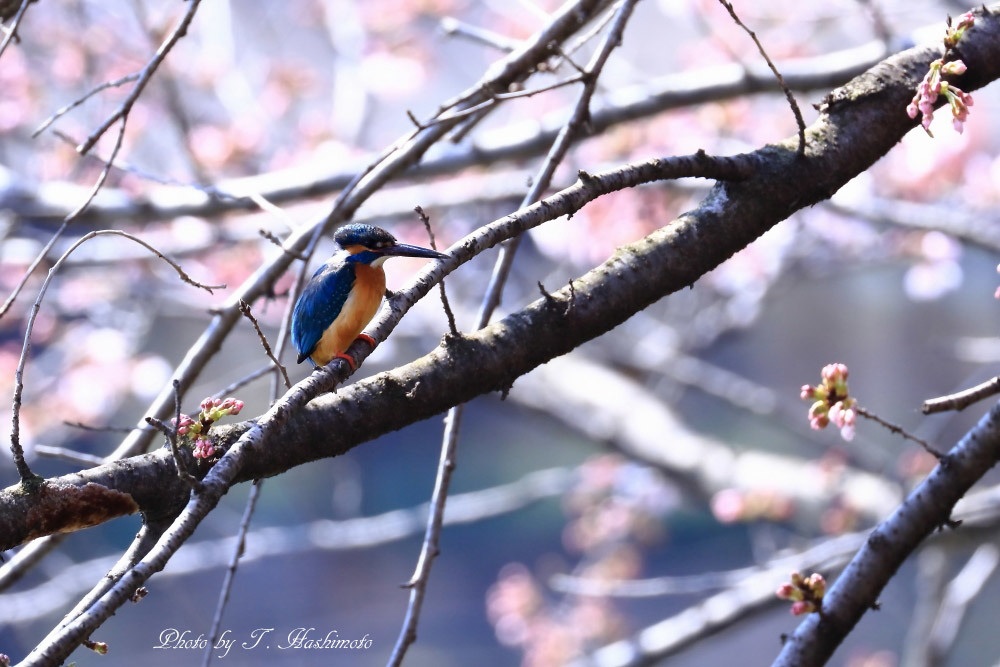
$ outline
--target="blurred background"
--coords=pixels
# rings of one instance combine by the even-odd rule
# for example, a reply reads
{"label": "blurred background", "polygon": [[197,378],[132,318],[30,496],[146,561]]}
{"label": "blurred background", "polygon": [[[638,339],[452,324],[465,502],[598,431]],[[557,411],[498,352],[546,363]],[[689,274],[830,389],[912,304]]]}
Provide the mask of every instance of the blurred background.
{"label": "blurred background", "polygon": [[[850,538],[887,515],[935,462],[918,447],[865,420],[849,442],[833,428],[811,431],[799,390],[832,361],[849,365],[851,393],[869,410],[946,449],[984,413],[984,406],[925,419],[920,403],[996,376],[1000,173],[996,87],[981,90],[962,134],[942,109],[929,136],[918,127],[877,164],[820,205],[799,212],[685,291],[655,304],[612,332],[516,381],[508,397],[484,396],[467,407],[443,535],[410,665],[769,664],[799,620],[772,593],[793,569],[822,572],[830,581],[857,545]],[[262,232],[281,238],[328,211],[344,183],[420,119],[475,82],[510,47],[544,27],[560,4],[554,0],[296,0],[252,4],[207,0],[131,110],[116,166],[90,206],[55,243],[0,322],[0,386],[11,396],[29,311],[48,268],[74,241],[93,229],[125,229],[154,245],[200,282],[229,285],[211,295],[182,284],[166,265],[122,238],[98,238],[80,247],[55,277],[35,321],[21,412],[21,436],[34,472],[48,477],[82,467],[44,453],[49,446],[105,457],[134,425],[211,319],[211,310],[279,250]],[[273,628],[271,649],[233,650],[213,664],[385,664],[402,622],[436,468],[443,422],[432,419],[265,482],[221,629],[243,642],[257,628]],[[46,118],[99,85],[140,71],[188,6],[124,0],[44,0],[28,7],[15,42],[0,56],[0,289],[10,295],[65,217],[87,198],[116,142],[114,128],[83,158],[74,151],[126,98],[133,81],[104,89],[33,137]],[[744,77],[770,78],[754,44],[715,0],[641,1],[601,77],[592,105],[594,133],[571,151],[553,179],[553,192],[589,172],[655,156],[745,152],[794,134],[796,124],[781,91],[750,95]],[[354,217],[385,227],[406,242],[429,245],[413,206],[427,210],[440,248],[517,209],[554,136],[576,102],[578,86],[507,101],[373,196]],[[998,664],[1000,637],[989,629],[997,596],[995,504],[985,494],[976,523],[930,542],[903,567],[830,664],[870,667]],[[945,18],[970,8],[947,1],[841,0],[819,3],[759,0],[733,5],[795,87],[808,124],[826,93],[887,54],[943,34]],[[207,636],[250,486],[235,486],[137,603],[124,608],[91,638],[111,645],[105,657],[80,648],[72,657],[79,665],[200,664],[202,650],[156,648],[171,628]],[[518,253],[500,311],[513,312],[538,298],[539,282],[553,291],[700,202],[708,184],[688,179],[614,193],[532,232]],[[136,516],[77,533],[0,597],[0,652],[22,659],[112,565],[140,527]],[[448,326],[434,294],[420,303],[358,372],[357,379],[403,364],[433,349]],[[185,398],[184,412],[267,365],[257,335],[243,320]],[[495,258],[490,251],[445,281],[461,330],[472,328]],[[315,628],[309,638],[372,639],[371,649],[329,652],[277,648],[297,628]],[[298,263],[253,310],[274,342]],[[265,412],[272,392],[267,377],[230,392],[247,403],[240,420]],[[400,259],[386,265],[390,290],[402,287],[422,262]],[[606,25],[569,42],[574,62],[586,63]],[[529,88],[548,85],[575,72],[565,59],[530,79]],[[12,461],[2,458],[4,486],[17,481]],[[335,249],[327,237],[317,249],[313,267]],[[0,414],[3,434],[11,433],[10,412]],[[308,371],[290,364],[293,383]],[[934,629],[942,613],[955,627]]]}

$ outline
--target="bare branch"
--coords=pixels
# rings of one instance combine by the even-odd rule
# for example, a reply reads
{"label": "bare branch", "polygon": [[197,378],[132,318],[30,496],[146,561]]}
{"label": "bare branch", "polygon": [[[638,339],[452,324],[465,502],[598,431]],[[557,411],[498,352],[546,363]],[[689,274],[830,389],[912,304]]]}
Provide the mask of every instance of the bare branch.
{"label": "bare branch", "polygon": [[508,53],[516,49],[519,43],[515,40],[506,37],[500,34],[478,26],[474,26],[451,17],[445,17],[440,22],[441,29],[446,35],[461,37],[499,50]]}
{"label": "bare branch", "polygon": [[[459,335],[454,314],[449,303],[445,288],[444,279],[439,283],[442,305],[448,321],[450,332],[454,335]],[[437,250],[436,240],[430,224],[430,220],[422,207],[417,206],[414,210],[423,223],[428,235],[430,244],[432,249]]]}
{"label": "bare branch", "polygon": [[921,446],[926,452],[932,455],[940,461],[944,458],[944,454],[925,441],[909,433],[901,427],[887,421],[870,411],[861,406],[854,406],[859,415],[876,422],[890,431]]}
{"label": "bare branch", "polygon": [[264,480],[256,480],[251,486],[233,548],[219,596],[209,635],[210,638],[202,658],[202,667],[208,667],[211,661],[219,634],[224,610],[228,603],[238,566],[245,553],[247,536],[251,519],[254,513],[262,485]]}
{"label": "bare branch", "polygon": [[0,26],[0,30],[5,34],[3,41],[0,44],[0,57],[2,55],[11,41],[18,39],[17,30],[23,17],[26,12],[28,7],[34,0],[22,0],[11,24],[8,28]]}
{"label": "bare branch", "polygon": [[977,402],[1000,393],[1000,375],[979,385],[953,394],[926,400],[922,406],[922,413],[929,414],[952,410],[960,411]]}
{"label": "bare branch", "polygon": [[254,328],[267,356],[282,375],[286,388],[291,388],[291,384],[286,369],[278,360],[275,356],[264,334],[260,328],[259,324],[252,312],[249,304],[240,299],[239,306],[240,312],[250,321]]}
{"label": "bare branch", "polygon": [[789,103],[797,124],[799,141],[798,148],[798,156],[805,156],[806,138],[805,134],[806,126],[797,102],[794,97],[781,74],[768,55],[755,33],[742,22],[736,13],[731,3],[726,0],[718,0],[726,8],[732,18],[752,39],[777,80]]}

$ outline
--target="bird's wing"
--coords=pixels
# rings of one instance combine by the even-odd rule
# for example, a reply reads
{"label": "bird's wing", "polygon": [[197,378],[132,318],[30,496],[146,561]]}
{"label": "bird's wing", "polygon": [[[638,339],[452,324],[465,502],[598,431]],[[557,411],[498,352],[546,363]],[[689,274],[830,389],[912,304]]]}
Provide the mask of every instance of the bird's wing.
{"label": "bird's wing", "polygon": [[309,357],[315,349],[324,331],[330,326],[340,313],[349,296],[355,280],[354,273],[345,262],[329,262],[317,270],[307,284],[297,302],[292,316],[292,340],[299,354],[298,364]]}

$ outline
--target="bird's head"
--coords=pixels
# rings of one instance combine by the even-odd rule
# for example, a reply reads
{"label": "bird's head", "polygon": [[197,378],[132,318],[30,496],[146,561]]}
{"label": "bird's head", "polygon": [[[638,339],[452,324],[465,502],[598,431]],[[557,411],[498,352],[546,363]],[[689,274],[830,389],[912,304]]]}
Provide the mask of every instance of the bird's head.
{"label": "bird's head", "polygon": [[394,256],[401,256],[440,259],[447,256],[434,250],[398,242],[393,235],[381,228],[366,224],[352,223],[338,229],[334,236],[336,243],[349,254],[347,261],[360,262],[378,266],[388,258]]}

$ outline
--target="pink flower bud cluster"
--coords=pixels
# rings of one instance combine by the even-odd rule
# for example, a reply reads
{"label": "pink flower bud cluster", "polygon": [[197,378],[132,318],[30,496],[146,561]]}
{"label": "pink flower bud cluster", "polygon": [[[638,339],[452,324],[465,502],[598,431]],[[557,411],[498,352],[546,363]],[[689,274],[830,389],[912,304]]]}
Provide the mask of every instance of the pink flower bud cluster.
{"label": "pink flower bud cluster", "polygon": [[215,422],[228,415],[238,415],[245,405],[243,401],[233,398],[220,399],[209,397],[201,402],[200,406],[201,410],[197,419],[182,414],[179,421],[175,425],[178,435],[193,439],[193,457],[198,458],[208,458],[216,454],[216,450],[208,436],[209,431]]}
{"label": "pink flower bud cluster", "polygon": [[191,417],[181,414],[179,423],[175,424],[178,436],[179,435],[197,434],[201,432],[202,424],[193,420]]}
{"label": "pink flower bud cluster", "polygon": [[[953,126],[957,132],[962,133],[968,117],[969,107],[973,106],[973,97],[954,85],[943,80],[942,75],[962,75],[968,70],[962,59],[945,63],[943,57],[932,62],[928,71],[919,85],[912,101],[907,107],[907,113],[910,118],[916,118],[918,114],[922,114],[921,124],[928,135],[932,136],[929,127],[933,119],[934,105],[940,95],[944,95],[950,106],[953,118]],[[974,24],[974,16],[970,11],[961,16],[956,26],[949,25],[944,40],[946,58],[948,50],[955,46],[962,37],[967,29]]]}
{"label": "pink flower bud cluster", "polygon": [[857,414],[855,399],[849,397],[847,382],[848,368],[843,363],[825,365],[821,372],[822,382],[817,386],[803,385],[800,392],[800,397],[805,400],[813,400],[808,415],[811,427],[817,430],[825,428],[831,421],[840,429],[842,437],[846,440],[853,440]]}
{"label": "pink flower bud cluster", "polygon": [[208,397],[201,402],[201,420],[217,421],[224,416],[231,415],[238,415],[244,406],[244,402],[237,399],[231,398],[221,399]]}
{"label": "pink flower bud cluster", "polygon": [[211,440],[204,438],[200,438],[195,441],[193,455],[196,458],[209,458],[215,454],[215,450]]}
{"label": "pink flower bud cluster", "polygon": [[956,46],[963,36],[966,30],[974,25],[975,17],[971,11],[960,16],[956,24],[952,27],[950,17],[944,40],[945,47],[950,49]]}
{"label": "pink flower bud cluster", "polygon": [[825,593],[826,583],[822,575],[814,573],[806,579],[798,572],[792,572],[790,583],[783,584],[777,589],[776,594],[778,598],[792,601],[791,611],[792,615],[799,615],[816,612],[821,609],[822,599]]}

